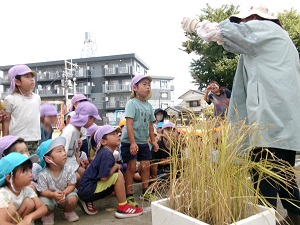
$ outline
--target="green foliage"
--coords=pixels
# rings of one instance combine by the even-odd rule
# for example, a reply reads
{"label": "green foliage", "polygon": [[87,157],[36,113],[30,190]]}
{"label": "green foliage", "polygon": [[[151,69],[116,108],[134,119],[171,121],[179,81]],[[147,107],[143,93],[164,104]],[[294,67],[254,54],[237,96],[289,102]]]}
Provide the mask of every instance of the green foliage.
{"label": "green foliage", "polygon": [[294,9],[292,9],[288,11],[286,10],[283,12],[278,14],[278,17],[284,29],[288,32],[296,47],[299,53],[300,53],[300,14]]}
{"label": "green foliage", "polygon": [[[199,56],[197,59],[193,59],[190,66],[190,72],[195,84],[199,85],[199,89],[202,90],[210,81],[214,80],[220,83],[220,85],[226,87],[231,90],[239,55],[231,53],[224,50],[222,46],[220,46],[213,42],[208,43],[199,38],[196,33],[190,34],[186,34],[188,40],[182,43],[182,50],[188,53],[188,54],[192,52]],[[292,9],[291,10],[282,12],[278,16],[284,29],[287,30],[297,49],[300,53],[300,15],[296,10]],[[231,5],[224,5],[220,8],[213,9],[208,3],[205,8],[201,9],[201,13],[198,18],[200,21],[207,20],[215,22],[220,22],[230,17],[230,15],[238,13],[238,7]]]}

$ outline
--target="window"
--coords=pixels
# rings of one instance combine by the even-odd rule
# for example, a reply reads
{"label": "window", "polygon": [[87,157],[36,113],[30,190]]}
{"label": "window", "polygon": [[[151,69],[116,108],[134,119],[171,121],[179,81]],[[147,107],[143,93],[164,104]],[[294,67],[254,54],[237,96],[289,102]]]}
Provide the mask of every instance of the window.
{"label": "window", "polygon": [[194,101],[189,101],[188,103],[190,108],[191,107],[196,107],[200,106],[200,101],[196,100]]}
{"label": "window", "polygon": [[168,93],[166,92],[161,92],[160,94],[160,98],[163,99],[168,99]]}
{"label": "window", "polygon": [[138,64],[136,64],[136,70],[139,74],[140,70],[140,65]]}
{"label": "window", "polygon": [[161,88],[167,88],[168,86],[168,81],[164,80],[162,80],[160,82],[161,84]]}

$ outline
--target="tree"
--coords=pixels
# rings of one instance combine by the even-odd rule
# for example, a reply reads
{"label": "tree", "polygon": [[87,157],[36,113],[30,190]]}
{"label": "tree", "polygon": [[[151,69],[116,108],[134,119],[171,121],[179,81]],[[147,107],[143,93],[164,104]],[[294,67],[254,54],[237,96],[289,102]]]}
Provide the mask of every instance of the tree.
{"label": "tree", "polygon": [[[199,85],[199,89],[202,90],[210,81],[214,80],[220,83],[220,85],[231,89],[239,55],[227,52],[220,46],[213,42],[208,43],[199,38],[196,33],[188,34],[186,33],[188,40],[182,43],[183,51],[189,53],[193,52],[200,57],[191,61],[190,69],[191,75],[194,79],[194,83]],[[298,52],[300,51],[300,16],[296,10],[292,9],[289,11],[285,11],[279,14],[278,16],[285,30],[287,30],[297,48]],[[238,6],[230,5],[224,5],[220,8],[213,9],[207,3],[206,8],[201,9],[201,15],[198,17],[199,21],[207,20],[215,22],[220,22],[228,18],[232,15],[238,13]]]}

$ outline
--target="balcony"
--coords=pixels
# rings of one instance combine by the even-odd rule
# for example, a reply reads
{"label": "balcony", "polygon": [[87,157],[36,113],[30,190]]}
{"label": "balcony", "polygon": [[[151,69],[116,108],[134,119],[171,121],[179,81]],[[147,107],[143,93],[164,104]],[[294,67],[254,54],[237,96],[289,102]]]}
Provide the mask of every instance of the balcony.
{"label": "balcony", "polygon": [[126,103],[126,101],[107,101],[109,102],[105,102],[105,106],[106,110],[112,110],[121,109],[125,109]]}
{"label": "balcony", "polygon": [[107,76],[114,76],[131,75],[132,73],[132,66],[128,66],[130,67],[123,67],[109,68],[105,68],[104,71],[104,75]]}
{"label": "balcony", "polygon": [[8,75],[6,75],[2,78],[0,78],[0,84],[3,85],[9,85],[10,84],[10,80]]}
{"label": "balcony", "polygon": [[130,85],[128,84],[105,84],[104,86],[103,84],[103,89],[105,93],[109,93],[122,92],[130,92]]}

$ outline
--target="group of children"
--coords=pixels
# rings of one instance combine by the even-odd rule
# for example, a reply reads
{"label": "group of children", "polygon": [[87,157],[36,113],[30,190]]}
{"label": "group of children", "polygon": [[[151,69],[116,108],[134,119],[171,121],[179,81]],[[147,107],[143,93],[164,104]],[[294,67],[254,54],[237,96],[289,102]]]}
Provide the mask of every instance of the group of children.
{"label": "group of children", "polygon": [[[122,128],[105,125],[100,127],[95,124],[95,120],[101,120],[97,107],[81,94],[74,96],[72,100],[73,111],[67,114],[65,119],[66,125],[58,138],[51,139],[53,131],[52,127],[56,120],[57,112],[55,106],[46,104],[40,107],[40,97],[32,92],[35,85],[35,72],[25,65],[16,65],[9,70],[12,94],[5,98],[3,109],[0,109],[1,121],[3,125],[3,136],[0,141],[0,216],[6,224],[18,223],[25,224],[31,224],[34,220],[41,218],[44,225],[54,225],[54,215],[53,211],[57,206],[64,209],[64,217],[69,223],[80,219],[73,209],[79,204],[86,213],[92,215],[98,212],[93,206],[93,202],[114,193],[119,201],[115,215],[118,219],[142,215],[143,211],[133,197],[132,184],[138,161],[140,162],[139,173],[141,177],[143,189],[140,198],[149,202],[158,198],[148,191],[150,175],[150,159],[167,158],[167,155],[159,156],[159,148],[166,150],[171,147],[163,139],[157,143],[153,121],[157,121],[154,115],[152,105],[147,101],[151,96],[151,76],[138,75],[133,78],[131,84],[132,93],[125,109],[126,119],[120,124]],[[165,137],[170,137],[176,128],[173,123],[167,123],[162,126],[162,132],[169,132]],[[82,145],[82,140],[86,140],[89,145],[90,152],[78,151]],[[157,177],[157,170],[155,165],[151,177]],[[81,138],[83,132],[85,137]]]}

